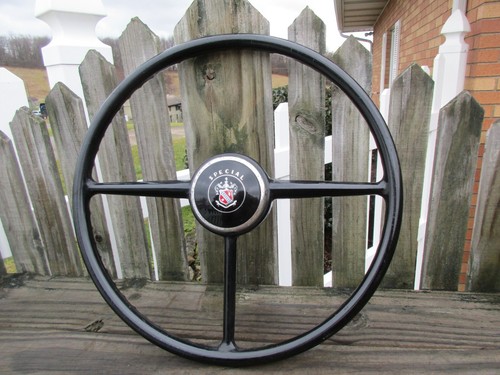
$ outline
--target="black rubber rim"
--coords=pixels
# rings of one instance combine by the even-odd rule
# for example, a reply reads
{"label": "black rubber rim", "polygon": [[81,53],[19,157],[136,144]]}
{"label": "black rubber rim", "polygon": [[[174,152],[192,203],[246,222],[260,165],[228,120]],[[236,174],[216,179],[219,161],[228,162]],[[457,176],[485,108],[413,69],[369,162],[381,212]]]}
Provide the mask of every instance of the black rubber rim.
{"label": "black rubber rim", "polygon": [[[399,233],[402,211],[402,183],[398,155],[389,131],[377,108],[363,89],[347,74],[331,61],[312,50],[292,42],[270,36],[246,34],[231,34],[214,36],[198,39],[169,49],[146,62],[122,81],[107,99],[95,117],[83,142],[76,168],[73,193],[73,216],[77,238],[85,264],[92,279],[105,300],[123,321],[149,341],[168,351],[187,358],[220,365],[251,365],[286,358],[304,351],[320,343],[344,327],[365,305],[378,287],[392,259]],[[187,198],[185,190],[190,184],[174,181],[170,182],[168,194],[155,194],[139,185],[132,189],[126,184],[122,187],[100,186],[92,180],[92,171],[99,146],[106,131],[113,118],[133,92],[159,71],[189,58],[221,51],[243,49],[282,54],[298,61],[316,70],[344,91],[366,120],[377,145],[384,171],[384,178],[376,184],[347,184],[335,194],[328,193],[322,196],[347,195],[366,195],[375,194],[381,196],[385,202],[384,227],[376,254],[369,269],[360,284],[347,300],[324,321],[309,331],[286,341],[268,346],[246,350],[231,346],[207,347],[175,337],[153,323],[132,306],[120,292],[102,264],[92,235],[89,202],[93,195],[108,193],[154,196],[167,196],[175,198]],[[289,186],[279,185],[289,190],[296,191],[298,197],[318,196],[319,191],[327,191],[333,183],[325,182],[310,190],[310,185],[288,182]],[[272,199],[285,198],[284,189],[271,189]],[[228,236],[226,242],[228,247],[235,246],[235,239]]]}

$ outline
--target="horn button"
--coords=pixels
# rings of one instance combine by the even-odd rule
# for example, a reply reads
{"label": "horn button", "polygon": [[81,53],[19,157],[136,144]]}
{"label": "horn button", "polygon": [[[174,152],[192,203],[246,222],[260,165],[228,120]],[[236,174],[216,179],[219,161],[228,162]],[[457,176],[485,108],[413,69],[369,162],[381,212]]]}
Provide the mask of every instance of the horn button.
{"label": "horn button", "polygon": [[223,154],[207,160],[194,174],[191,185],[189,199],[194,214],[197,219],[204,227],[213,232],[222,235],[238,235],[248,232],[260,224],[270,210],[269,178],[257,162],[246,156],[234,154]]}

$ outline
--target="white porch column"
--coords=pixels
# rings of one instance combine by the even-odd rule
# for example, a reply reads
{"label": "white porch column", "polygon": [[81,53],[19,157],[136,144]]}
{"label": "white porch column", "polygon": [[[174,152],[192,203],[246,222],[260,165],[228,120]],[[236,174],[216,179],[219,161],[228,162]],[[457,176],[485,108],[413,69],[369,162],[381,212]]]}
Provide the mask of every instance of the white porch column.
{"label": "white porch column", "polygon": [[433,78],[435,83],[429,130],[426,162],[418,237],[418,244],[416,265],[415,290],[420,289],[422,268],[425,246],[425,237],[433,172],[433,169],[439,113],[440,109],[463,90],[464,86],[468,47],[464,40],[465,35],[470,31],[470,26],[464,12],[463,1],[456,1],[453,12],[444,25],[441,32],[447,39],[440,47],[438,54],[434,60]]}
{"label": "white porch column", "polygon": [[[12,141],[12,133],[9,124],[12,120],[17,109],[24,106],[28,107],[29,105],[24,82],[18,77],[6,69],[4,68],[0,68],[0,130],[8,136]],[[0,220],[0,256],[3,258],[7,258],[12,255],[10,247],[2,224]]]}
{"label": "white porch column", "polygon": [[109,62],[113,62],[111,47],[101,42],[96,36],[95,29],[98,21],[105,17],[106,13],[101,0],[74,1],[62,0],[36,0],[35,11],[35,16],[49,25],[52,31],[52,40],[48,45],[42,48],[42,53],[51,89],[57,82],[62,82],[83,99],[83,91],[79,75],[78,68],[88,51],[94,49],[101,53]]}

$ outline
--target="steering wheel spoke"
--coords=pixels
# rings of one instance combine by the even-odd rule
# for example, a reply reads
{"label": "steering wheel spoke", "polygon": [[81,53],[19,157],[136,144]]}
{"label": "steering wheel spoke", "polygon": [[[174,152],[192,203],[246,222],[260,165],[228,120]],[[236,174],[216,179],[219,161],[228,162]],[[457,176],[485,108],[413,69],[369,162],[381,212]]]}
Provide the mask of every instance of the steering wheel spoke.
{"label": "steering wheel spoke", "polygon": [[86,184],[86,189],[89,195],[99,194],[122,195],[154,197],[187,198],[189,197],[190,181],[179,181],[175,180],[169,181],[156,181],[134,182],[118,182],[98,183],[93,180],[88,180]]}
{"label": "steering wheel spoke", "polygon": [[235,342],[235,320],[236,298],[236,271],[237,249],[236,243],[237,241],[237,237],[229,236],[224,237],[224,293],[223,316],[223,338],[218,349],[220,351],[233,351],[237,350]]}
{"label": "steering wheel spoke", "polygon": [[374,183],[341,182],[319,181],[282,181],[278,180],[270,183],[270,193],[271,199],[285,199],[325,197],[352,196],[373,195],[386,196],[388,190],[386,181]]}

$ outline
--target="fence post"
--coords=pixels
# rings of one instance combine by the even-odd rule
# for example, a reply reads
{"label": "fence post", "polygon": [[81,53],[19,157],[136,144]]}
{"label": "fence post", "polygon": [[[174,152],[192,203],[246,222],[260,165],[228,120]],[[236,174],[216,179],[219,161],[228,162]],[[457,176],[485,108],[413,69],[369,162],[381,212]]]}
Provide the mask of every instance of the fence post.
{"label": "fence post", "polygon": [[[87,128],[87,124],[82,99],[75,94],[64,84],[59,82],[52,89],[46,99],[46,103],[55,145],[57,151],[66,189],[70,204],[72,204],[73,181],[76,162]],[[116,268],[114,263],[110,237],[104,214],[104,210],[101,197],[95,197],[90,203],[92,215],[93,231],[97,247],[104,264],[112,277],[116,277]]]}
{"label": "fence post", "polygon": [[[324,180],[324,154],[325,122],[324,106],[325,100],[325,81],[323,76],[315,71],[294,60],[289,60],[289,80],[288,93],[290,140],[290,179],[301,180]],[[315,286],[323,286],[324,254],[324,198],[319,198],[304,200],[291,200],[290,212],[291,228],[292,262],[292,285]],[[322,20],[307,6],[288,28],[288,39],[308,47],[322,54],[325,52],[325,39],[326,27]]]}
{"label": "fence post", "polygon": [[476,292],[500,292],[500,172],[500,120],[496,120],[488,131],[483,158],[474,226],[472,237],[471,256],[468,275],[468,290]]}
{"label": "fence post", "polygon": [[[367,210],[367,197],[342,197],[332,199],[332,256],[333,284],[337,287],[356,287],[364,275],[365,265]],[[332,95],[332,178],[336,181],[348,181],[367,182],[369,175],[368,169],[369,157],[369,129],[364,119],[347,96],[339,89],[334,87]],[[371,92],[372,57],[370,52],[353,37],[349,37],[336,52],[332,60],[354,78],[363,88],[367,93]]]}
{"label": "fence post", "polygon": [[44,121],[31,116],[28,108],[24,107],[17,111],[11,124],[11,128],[17,148],[20,163],[38,224],[50,267],[51,274],[55,275],[76,276],[83,276],[83,270],[75,240],[58,170],[48,131]]}
{"label": "fence post", "polygon": [[51,89],[58,82],[63,82],[75,93],[83,99],[83,93],[78,71],[78,68],[88,51],[93,49],[98,51],[105,56],[108,61],[113,62],[111,47],[101,42],[95,34],[96,23],[107,15],[101,0],[87,0],[83,2],[37,0],[35,6],[35,16],[49,25],[52,31],[52,40],[48,45],[42,48],[42,53]]}
{"label": "fence post", "polygon": [[[209,157],[226,152],[238,152],[256,159],[268,174],[273,175],[273,118],[270,57],[268,53],[249,51],[229,51],[198,57],[181,63],[179,69],[186,136],[191,171]],[[246,0],[224,0],[218,1],[200,0],[193,3],[175,28],[174,36],[177,43],[208,35],[231,33],[250,33],[269,34],[269,22]],[[258,228],[240,239],[238,247],[238,282],[244,284],[276,284],[278,280],[277,273],[277,254],[273,230],[274,216],[273,212]],[[223,240],[198,227],[197,233],[204,280],[208,282],[223,282]]]}
{"label": "fence post", "polygon": [[[152,272],[139,197],[127,196],[122,197],[110,195],[107,198],[121,265],[123,278],[146,277],[152,277]],[[114,118],[105,135],[98,153],[103,179],[110,182],[131,182],[137,179],[134,168],[129,138],[124,118],[123,109]],[[117,85],[117,80],[114,66],[109,63],[96,51],[90,51],[80,66],[80,73],[90,119],[94,117],[100,106]]]}
{"label": "fence post", "polygon": [[462,92],[440,111],[434,167],[434,177],[430,195],[431,199],[425,243],[422,282],[422,288],[438,290],[457,290],[466,233],[479,144],[484,111],[472,96],[467,92]]}
{"label": "fence post", "polygon": [[0,257],[0,278],[8,273],[7,272],[7,271],[5,267],[4,262],[2,257]]}
{"label": "fence post", "polygon": [[[176,180],[175,162],[169,116],[166,100],[165,83],[161,72],[151,79],[133,94],[130,99],[132,114],[144,180],[155,181]],[[179,200],[156,198],[146,198],[153,250],[155,251],[159,280],[185,280],[187,276],[187,259]],[[119,46],[125,75],[129,74],[142,63],[160,52],[159,39],[152,31],[137,18],[133,18],[119,39]]]}
{"label": "fence post", "polygon": [[[12,141],[0,130],[0,203],[0,218],[5,226],[7,239],[11,244],[15,245],[13,255],[16,271],[20,273],[25,272],[43,275],[50,275],[44,248],[41,243],[40,236],[30,205],[28,196],[14,149]],[[4,262],[0,262],[2,266]]]}
{"label": "fence post", "polygon": [[399,288],[410,288],[414,287],[417,239],[425,164],[427,141],[433,86],[433,80],[418,65],[413,64],[402,73],[393,83],[391,90],[389,127],[399,154],[403,181],[403,216],[400,235],[394,257],[383,282],[384,287]]}

